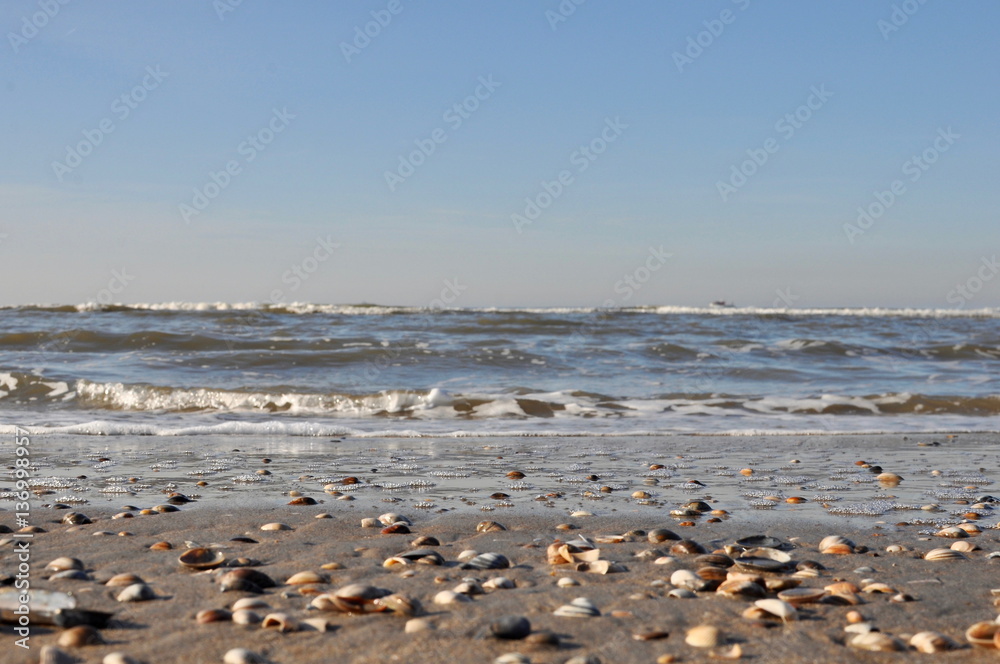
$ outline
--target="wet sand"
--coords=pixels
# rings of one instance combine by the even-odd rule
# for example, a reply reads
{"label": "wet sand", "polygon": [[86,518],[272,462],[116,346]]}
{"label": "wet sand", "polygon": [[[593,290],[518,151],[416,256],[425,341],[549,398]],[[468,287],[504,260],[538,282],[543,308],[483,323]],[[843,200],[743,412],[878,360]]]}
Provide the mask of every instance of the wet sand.
{"label": "wet sand", "polygon": [[[665,654],[681,662],[709,661],[738,643],[746,661],[900,661],[902,657],[969,663],[996,659],[996,651],[968,648],[941,654],[861,652],[847,647],[846,614],[854,609],[881,631],[901,638],[924,630],[938,631],[965,645],[964,629],[997,614],[990,588],[1000,587],[999,516],[990,501],[974,506],[996,490],[998,435],[417,439],[111,438],[41,437],[32,440],[33,480],[31,521],[47,531],[32,538],[32,587],[73,593],[78,607],[116,613],[102,644],[64,649],[80,661],[97,662],[114,651],[148,662],[220,662],[228,648],[247,647],[275,662],[491,662],[503,653],[521,652],[533,662],[558,662],[594,655],[603,662],[655,662]],[[797,621],[752,620],[740,616],[752,601],[700,590],[694,599],[669,598],[671,573],[699,569],[695,554],[670,553],[674,541],[651,543],[639,532],[618,543],[598,543],[601,558],[623,564],[627,571],[604,575],[549,564],[545,549],[557,540],[618,535],[663,527],[712,551],[751,535],[770,535],[784,542],[793,562],[818,561],[827,569],[800,586],[820,588],[840,580],[866,585],[866,579],[887,584],[895,593],[860,593],[861,605],[804,604]],[[193,616],[201,609],[230,607],[245,591],[220,592],[219,571],[196,572],[177,563],[188,542],[220,550],[229,561],[245,556],[279,584],[260,595],[272,609],[300,618],[327,618],[332,630],[284,633],[225,622],[198,624]],[[331,591],[351,583],[364,583],[419,599],[434,630],[407,635],[407,617],[383,612],[361,616],[307,609],[315,595],[282,583],[296,571],[327,574],[329,582],[306,591]],[[963,560],[928,561],[920,557],[955,540],[933,536],[944,526],[973,521],[982,531],[966,540],[980,546]],[[524,615],[535,632],[555,632],[559,646],[489,638],[489,623],[504,615]],[[456,587],[465,578],[508,577],[516,587],[493,590],[456,606],[433,603],[436,593]],[[385,558],[413,548],[409,543],[421,535],[439,539],[443,567],[417,564],[384,568]],[[101,582],[126,571],[140,575],[161,599],[123,604]],[[40,647],[55,644],[62,630],[34,625],[29,650],[7,649],[4,661],[35,663]],[[89,580],[50,580],[44,564],[61,555],[81,559]],[[460,570],[459,553],[496,552],[508,557],[512,568]],[[726,643],[700,650],[683,642],[686,630],[699,624],[717,625]],[[361,522],[391,511],[412,520],[409,534],[383,534]],[[602,615],[578,619],[552,613],[577,596],[591,599]],[[821,555],[818,542],[829,534],[852,539],[859,551],[848,555]],[[167,504],[168,495],[177,491],[193,501],[178,506],[178,512],[141,514],[140,510]],[[670,511],[701,500],[725,514],[674,516]],[[3,574],[11,574],[16,563],[10,534],[2,550]],[[91,525],[61,525],[60,519],[70,511],[86,514]],[[0,523],[13,526],[13,500],[4,500]],[[482,533],[476,531],[480,521],[498,521],[507,530]],[[317,505],[289,505],[292,491],[319,501]],[[880,483],[876,466],[903,479],[896,485]],[[669,636],[643,642],[632,636],[660,630]],[[261,532],[262,524],[280,521],[293,529]],[[580,584],[560,588],[557,579],[570,576]],[[170,542],[172,550],[150,550],[155,542]],[[4,639],[16,639],[10,625],[1,626]],[[323,565],[338,562],[343,569],[324,570]],[[914,601],[890,601],[899,592]],[[794,566],[771,579],[791,577]]]}

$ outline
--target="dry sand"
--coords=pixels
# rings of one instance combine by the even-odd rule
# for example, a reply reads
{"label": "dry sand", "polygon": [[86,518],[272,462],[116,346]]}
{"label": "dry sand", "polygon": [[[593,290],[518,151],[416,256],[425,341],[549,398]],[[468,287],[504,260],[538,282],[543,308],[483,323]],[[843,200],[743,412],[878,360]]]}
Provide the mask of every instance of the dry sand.
{"label": "dry sand", "polygon": [[[490,662],[504,653],[520,652],[539,664],[592,656],[605,663],[652,662],[667,654],[682,662],[706,661],[738,644],[749,662],[940,661],[994,661],[998,651],[968,648],[939,654],[859,652],[846,646],[846,613],[856,609],[880,631],[900,637],[926,630],[938,631],[965,645],[964,631],[972,623],[996,618],[991,589],[1000,587],[1000,558],[993,502],[973,508],[997,478],[997,435],[852,436],[475,439],[358,439],[340,440],[215,438],[157,439],[35,438],[31,444],[37,495],[32,501],[31,522],[47,530],[32,538],[31,587],[71,593],[79,608],[115,612],[111,626],[100,631],[106,644],[64,649],[79,661],[98,662],[109,652],[123,652],[144,663],[220,662],[229,648],[246,647],[276,662]],[[694,554],[671,554],[671,540],[653,544],[636,532],[624,542],[599,544],[601,558],[622,563],[628,571],[604,575],[548,564],[545,548],[559,539],[591,538],[664,527],[713,551],[750,535],[769,535],[787,542],[793,561],[815,560],[827,568],[819,577],[802,579],[803,588],[875,579],[914,601],[892,602],[893,594],[861,594],[861,605],[805,604],[795,622],[753,621],[740,616],[751,600],[726,598],[705,590],[693,599],[670,599],[670,574],[679,569],[698,570]],[[418,599],[435,630],[404,634],[407,617],[386,613],[351,615],[307,609],[315,595],[282,584],[260,595],[274,611],[329,620],[331,631],[280,632],[225,622],[198,624],[193,616],[201,609],[228,607],[247,592],[220,592],[219,571],[195,572],[177,563],[187,541],[219,549],[229,560],[247,556],[279,584],[298,571],[313,570],[330,576],[314,593],[362,582]],[[965,540],[980,546],[963,560],[925,561],[920,555],[955,540],[932,536],[940,527],[961,523],[971,511],[982,532]],[[483,581],[501,575],[513,580],[517,588],[494,590],[459,605],[434,605],[432,597],[471,576]],[[558,634],[558,646],[489,637],[489,623],[506,614],[528,617],[533,631]],[[28,652],[14,646],[13,628],[3,624],[3,662],[37,662],[41,646],[56,644],[62,629],[35,624]],[[383,567],[383,560],[407,549],[417,536],[436,536],[447,564]],[[161,598],[123,605],[102,582],[123,571],[140,575]],[[494,570],[461,570],[457,556],[468,549],[504,554],[514,567]],[[710,651],[684,643],[686,630],[701,623],[720,627],[727,643]],[[60,555],[81,559],[89,580],[52,580],[44,565]],[[360,522],[390,511],[412,519],[411,534],[385,534]],[[111,519],[124,510],[162,505],[172,491],[194,498],[176,512]],[[580,596],[590,599],[602,613],[596,618],[554,616],[554,609]],[[860,547],[856,554],[827,556],[816,551],[820,539],[843,534]],[[698,499],[726,515],[672,516],[670,511]],[[14,539],[4,534],[3,575],[15,571]],[[860,461],[903,477],[896,486],[881,484]],[[59,521],[70,510],[86,514],[94,523],[72,527]],[[317,506],[288,505],[291,491],[317,499]],[[503,523],[505,531],[476,532],[484,519]],[[14,526],[13,501],[7,501],[0,523]],[[666,631],[666,638],[639,642],[633,634]],[[292,531],[260,531],[270,521],[288,524]],[[576,579],[576,588],[555,585],[560,576]],[[330,483],[353,501],[323,492]],[[150,550],[159,541],[171,542],[173,550]],[[654,564],[659,554],[674,558],[670,564]],[[633,498],[635,491],[648,491],[650,499]],[[240,535],[257,543],[230,541]],[[333,561],[344,568],[323,571]]]}

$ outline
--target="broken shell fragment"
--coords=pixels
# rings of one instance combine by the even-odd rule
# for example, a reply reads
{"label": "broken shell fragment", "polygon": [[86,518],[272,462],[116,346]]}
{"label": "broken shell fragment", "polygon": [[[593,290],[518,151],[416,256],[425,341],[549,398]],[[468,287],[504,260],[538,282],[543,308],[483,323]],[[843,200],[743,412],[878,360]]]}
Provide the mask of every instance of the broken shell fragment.
{"label": "broken shell fragment", "polygon": [[298,621],[286,613],[280,612],[269,614],[265,616],[260,626],[265,629],[274,628],[283,633],[299,631],[301,627]]}

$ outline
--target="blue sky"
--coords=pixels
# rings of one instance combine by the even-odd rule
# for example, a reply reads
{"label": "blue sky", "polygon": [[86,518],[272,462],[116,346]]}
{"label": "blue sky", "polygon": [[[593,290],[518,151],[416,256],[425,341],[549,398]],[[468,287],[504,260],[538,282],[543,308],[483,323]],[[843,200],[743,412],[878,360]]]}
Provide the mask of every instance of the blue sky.
{"label": "blue sky", "polygon": [[[1000,306],[997,153],[999,142],[996,26],[1000,5],[984,0],[959,3],[855,1],[816,3],[715,0],[699,2],[531,0],[432,3],[427,0],[280,3],[251,0],[69,3],[36,0],[1,4],[0,254],[6,267],[2,303],[95,301],[111,285],[115,301],[297,301],[428,305],[443,296],[457,306],[703,304],[718,298],[759,306]],[[858,206],[872,214],[858,225]]]}

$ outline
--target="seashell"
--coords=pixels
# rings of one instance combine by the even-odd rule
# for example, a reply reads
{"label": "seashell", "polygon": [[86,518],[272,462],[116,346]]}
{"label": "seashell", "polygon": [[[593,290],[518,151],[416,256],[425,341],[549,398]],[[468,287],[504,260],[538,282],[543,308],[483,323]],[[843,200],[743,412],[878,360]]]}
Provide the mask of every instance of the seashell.
{"label": "seashell", "polygon": [[792,558],[786,553],[774,548],[759,547],[746,550],[743,554],[734,559],[735,565],[741,569],[759,572],[776,572],[788,568]]}
{"label": "seashell", "polygon": [[246,567],[242,567],[224,573],[219,579],[220,588],[223,592],[236,591],[251,592],[257,594],[261,593],[265,588],[271,588],[277,585],[275,581],[265,573]]}
{"label": "seashell", "polygon": [[288,585],[317,584],[322,584],[329,583],[329,579],[327,577],[311,571],[304,571],[295,574],[288,578],[284,584]]}
{"label": "seashell", "polygon": [[318,503],[314,498],[306,496],[295,498],[286,504],[296,506],[311,505],[315,505]]}
{"label": "seashell", "polygon": [[690,540],[681,540],[671,546],[670,552],[676,555],[681,554],[707,554],[708,552],[702,545]]}
{"label": "seashell", "polygon": [[627,568],[623,565],[611,561],[603,560],[598,560],[593,562],[585,562],[577,563],[575,570],[583,572],[603,574],[627,572]]}
{"label": "seashell", "polygon": [[201,547],[188,549],[179,556],[178,561],[184,566],[195,569],[211,569],[220,566],[225,560],[225,555],[221,551]]}
{"label": "seashell", "polygon": [[348,613],[368,613],[384,611],[388,608],[375,601],[391,594],[391,591],[362,584],[350,584],[333,592],[319,595],[311,601],[310,606],[321,610],[332,611],[338,611]]}
{"label": "seashell", "polygon": [[272,628],[276,628],[279,632],[284,633],[300,631],[301,627],[298,621],[286,613],[281,612],[266,614],[260,626],[265,629]]}
{"label": "seashell", "polygon": [[743,611],[741,615],[746,619],[756,621],[772,619],[776,617],[767,611],[759,607],[754,606],[750,606]]}
{"label": "seashell", "polygon": [[1000,631],[1000,624],[993,622],[977,622],[972,625],[966,630],[965,635],[968,642],[975,646],[987,648],[996,648],[996,636]]}
{"label": "seashell", "polygon": [[680,540],[681,537],[668,529],[659,528],[648,531],[647,538],[650,543],[658,543],[669,540]]}
{"label": "seashell", "polygon": [[260,655],[254,652],[244,648],[234,648],[226,652],[223,658],[223,664],[267,664],[267,659]]}
{"label": "seashell", "polygon": [[861,591],[866,594],[883,593],[892,594],[897,592],[894,588],[884,583],[879,582],[875,583],[871,583],[863,587]]}
{"label": "seashell", "polygon": [[361,521],[361,527],[366,528],[374,528],[378,527],[379,523],[377,519],[373,518],[363,518]]}
{"label": "seashell", "polygon": [[688,588],[674,588],[667,593],[668,597],[676,599],[692,599],[697,598],[697,594]]}
{"label": "seashell", "polygon": [[64,524],[71,525],[78,525],[91,524],[92,522],[90,518],[83,514],[78,512],[69,512],[64,515],[60,521]]}
{"label": "seashell", "polygon": [[432,536],[419,536],[410,542],[410,545],[416,547],[421,547],[440,546],[440,541],[436,538]]}
{"label": "seashell", "polygon": [[780,592],[793,589],[797,589],[801,584],[801,579],[791,578],[769,578],[765,580],[765,586],[769,591],[776,592]]}
{"label": "seashell", "polygon": [[174,547],[168,542],[164,541],[160,541],[153,544],[148,548],[151,550],[170,550]]}
{"label": "seashell", "polygon": [[268,609],[271,607],[263,599],[251,597],[242,598],[234,602],[231,607],[233,611],[255,609]]}
{"label": "seashell", "polygon": [[554,615],[562,617],[587,618],[600,616],[601,614],[595,605],[587,598],[580,597],[573,600],[569,603],[558,608],[553,612]]}
{"label": "seashell", "polygon": [[483,521],[477,524],[476,531],[482,533],[506,531],[506,527],[499,523],[494,521]]}
{"label": "seashell", "polygon": [[73,570],[84,570],[84,564],[79,559],[70,557],[63,556],[55,559],[48,563],[44,569],[59,572]]}
{"label": "seashell", "polygon": [[488,580],[482,584],[484,589],[488,590],[505,589],[512,589],[516,587],[516,585],[513,581],[506,577],[501,576],[499,577],[495,577]]}
{"label": "seashell", "polygon": [[490,624],[490,631],[493,636],[500,639],[513,640],[519,640],[524,638],[531,633],[531,622],[524,616],[511,615],[502,617]]}
{"label": "seashell", "polygon": [[981,533],[981,529],[977,525],[973,523],[958,523],[955,527],[965,531],[970,535],[976,535]]}
{"label": "seashell", "polygon": [[481,585],[473,579],[464,581],[455,587],[452,591],[460,594],[472,596],[485,594],[485,592]]}
{"label": "seashell", "polygon": [[956,527],[947,527],[937,531],[934,535],[937,537],[952,538],[954,539],[967,538],[971,535],[963,529]]}
{"label": "seashell", "polygon": [[862,621],[863,622],[852,623],[844,628],[844,632],[851,634],[865,634],[876,631],[873,624],[874,623]]}
{"label": "seashell", "polygon": [[113,576],[105,582],[105,585],[109,587],[122,587],[138,583],[144,583],[144,580],[139,576],[132,573],[121,573]]}
{"label": "seashell", "polygon": [[162,504],[153,507],[152,510],[153,512],[162,513],[167,513],[180,512],[179,508],[173,505],[169,504]]}
{"label": "seashell", "polygon": [[857,594],[851,593],[831,593],[819,599],[819,603],[839,606],[858,605],[863,603],[861,599]]}
{"label": "seashell", "polygon": [[699,625],[688,630],[685,637],[685,642],[693,647],[706,648],[711,648],[716,647],[723,642],[722,636],[718,628],[710,625]]}
{"label": "seashell", "polygon": [[782,540],[774,537],[762,535],[756,535],[742,538],[735,541],[737,545],[744,548],[754,548],[758,547],[773,548],[779,548],[786,545]]}
{"label": "seashell", "polygon": [[818,602],[826,594],[825,590],[813,588],[792,588],[787,590],[783,590],[777,593],[778,599],[782,600],[794,606]]}
{"label": "seashell", "polygon": [[979,546],[973,542],[966,540],[961,540],[953,543],[950,548],[955,551],[964,552],[971,552],[981,550]]}
{"label": "seashell", "polygon": [[506,653],[493,660],[493,664],[531,664],[531,660],[527,656],[520,653]]}
{"label": "seashell", "polygon": [[226,622],[232,620],[232,613],[225,609],[206,609],[196,613],[196,621],[202,624],[214,622]]}
{"label": "seashell", "polygon": [[329,563],[326,563],[320,566],[323,570],[339,570],[344,569],[343,565],[337,562],[333,562]]}
{"label": "seashell", "polygon": [[779,618],[784,622],[797,619],[798,615],[797,608],[790,603],[779,599],[760,599],[754,602],[755,606],[764,610],[774,616]]}
{"label": "seashell", "polygon": [[689,590],[699,591],[704,590],[709,586],[709,583],[689,570],[682,569],[674,571],[670,578],[670,584],[678,588],[685,588]]}
{"label": "seashell", "polygon": [[939,652],[943,652],[956,649],[960,647],[958,643],[946,636],[937,632],[931,631],[924,631],[913,635],[910,639],[909,644],[920,652],[931,654]]}
{"label": "seashell", "polygon": [[461,565],[461,569],[502,569],[511,567],[510,561],[503,554],[489,552],[478,555]]}
{"label": "seashell", "polygon": [[414,562],[422,564],[439,566],[445,563],[444,557],[439,553],[431,549],[416,549],[400,553],[394,557],[403,559],[409,562]]}
{"label": "seashell", "polygon": [[407,534],[411,533],[409,526],[404,523],[395,523],[381,529],[381,534]]}
{"label": "seashell", "polygon": [[734,566],[734,561],[730,556],[723,554],[717,554],[714,553],[701,555],[695,558],[695,562],[699,564],[728,568]]}
{"label": "seashell", "polygon": [[903,552],[907,550],[904,546],[898,544],[894,544],[886,547],[886,552],[892,553],[896,553]]}
{"label": "seashell", "polygon": [[853,610],[845,613],[845,618],[849,624],[854,624],[859,623],[864,621],[864,617],[860,612]]}
{"label": "seashell", "polygon": [[77,659],[64,651],[54,646],[44,646],[40,649],[39,658],[39,664],[76,664]]}
{"label": "seashell", "polygon": [[378,516],[378,521],[384,526],[389,526],[398,523],[402,523],[406,525],[413,525],[410,519],[404,516],[394,513],[386,513]]}
{"label": "seashell", "polygon": [[151,587],[144,583],[135,583],[124,588],[116,597],[117,602],[132,602],[152,600],[158,598]]}
{"label": "seashell", "polygon": [[103,644],[104,642],[98,630],[91,626],[87,625],[78,625],[65,630],[58,636],[57,645],[64,647],[82,647],[82,646]]}
{"label": "seashell", "polygon": [[432,601],[436,604],[441,604],[443,605],[471,601],[471,599],[468,595],[446,590],[438,592],[434,597]]}
{"label": "seashell", "polygon": [[708,565],[698,569],[696,573],[699,577],[707,581],[725,581],[729,577],[726,568]]}
{"label": "seashell", "polygon": [[897,486],[901,482],[903,478],[895,473],[885,472],[876,475],[876,480],[881,484],[885,486]]}
{"label": "seashell", "polygon": [[243,625],[256,625],[262,622],[262,617],[257,613],[249,609],[240,609],[232,612],[231,619],[233,623]]}
{"label": "seashell", "polygon": [[113,652],[106,655],[102,660],[102,664],[140,664],[139,661],[121,652]]}
{"label": "seashell", "polygon": [[855,594],[860,592],[860,588],[851,582],[836,582],[825,586],[824,590],[830,593],[839,594]]}
{"label": "seashell", "polygon": [[923,558],[929,561],[954,560],[962,560],[967,559],[965,555],[959,551],[946,548],[936,548],[926,553]]}
{"label": "seashell", "polygon": [[332,631],[338,627],[323,618],[310,618],[301,621],[300,626],[302,630],[309,630],[324,633]]}
{"label": "seashell", "polygon": [[460,562],[468,562],[480,554],[476,550],[465,550],[458,554],[457,559]]}
{"label": "seashell", "polygon": [[563,577],[558,579],[556,583],[558,587],[571,587],[580,585],[578,581],[569,577]]}
{"label": "seashell", "polygon": [[433,622],[427,619],[421,618],[414,618],[407,621],[404,627],[404,632],[410,634],[433,630],[435,628]]}
{"label": "seashell", "polygon": [[756,598],[763,598],[767,594],[765,588],[753,582],[739,579],[724,581],[715,592],[720,595],[731,598],[743,599]]}
{"label": "seashell", "polygon": [[826,554],[841,555],[854,553],[855,544],[852,541],[841,536],[829,536],[820,541],[819,548],[820,552]]}
{"label": "seashell", "polygon": [[904,650],[906,646],[897,639],[885,633],[872,631],[864,634],[858,634],[849,639],[847,644],[852,648],[869,651],[890,652]]}
{"label": "seashell", "polygon": [[417,600],[408,596],[394,593],[375,600],[375,604],[382,607],[387,611],[407,617],[412,617],[418,615],[422,612],[422,608],[421,603]]}
{"label": "seashell", "polygon": [[260,527],[260,531],[286,531],[293,530],[293,528],[287,524],[274,522],[265,524]]}
{"label": "seashell", "polygon": [[68,570],[56,573],[49,577],[49,580],[90,580],[90,576],[87,573],[80,570]]}

